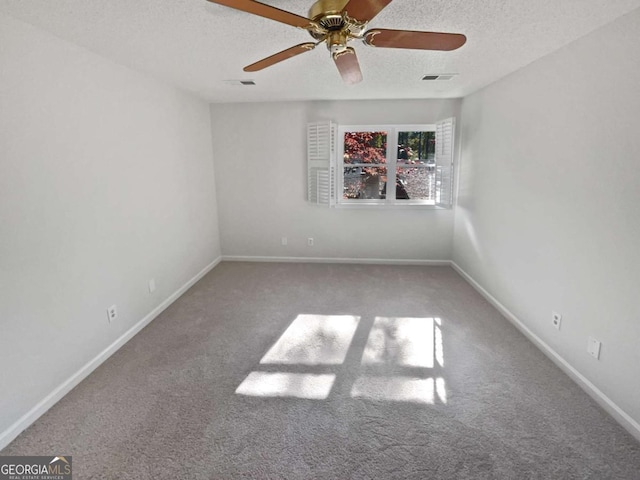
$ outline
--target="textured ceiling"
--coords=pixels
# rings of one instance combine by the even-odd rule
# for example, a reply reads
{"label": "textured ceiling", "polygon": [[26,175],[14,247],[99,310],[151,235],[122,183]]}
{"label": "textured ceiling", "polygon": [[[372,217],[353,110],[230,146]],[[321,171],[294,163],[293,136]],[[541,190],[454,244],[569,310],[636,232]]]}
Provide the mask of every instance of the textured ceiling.
{"label": "textured ceiling", "polygon": [[[340,99],[447,98],[464,96],[516,70],[640,6],[639,0],[395,0],[371,22],[370,27],[464,33],[468,38],[466,45],[454,52],[432,52],[371,48],[359,42],[351,44],[356,47],[365,81],[353,86],[344,86],[325,46],[250,75],[241,71],[244,66],[291,46],[312,39],[305,31],[201,0],[0,0],[0,11],[43,29],[113,60],[164,80],[213,102]],[[312,1],[288,0],[262,0],[271,5],[305,16]],[[453,80],[428,82],[420,80],[425,74],[458,73]],[[257,85],[245,87],[226,85],[224,80],[253,79]]]}

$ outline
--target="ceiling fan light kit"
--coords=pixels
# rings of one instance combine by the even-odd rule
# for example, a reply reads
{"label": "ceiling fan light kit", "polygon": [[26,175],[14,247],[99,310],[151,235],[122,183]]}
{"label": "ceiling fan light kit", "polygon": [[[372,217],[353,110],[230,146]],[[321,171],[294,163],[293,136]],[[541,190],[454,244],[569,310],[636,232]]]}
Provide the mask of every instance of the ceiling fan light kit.
{"label": "ceiling fan light kit", "polygon": [[325,43],[344,82],[348,84],[359,83],[363,78],[355,49],[347,45],[351,40],[360,40],[368,46],[380,48],[394,48],[447,51],[454,50],[465,44],[467,38],[461,34],[402,30],[374,29],[365,31],[369,22],[393,0],[318,0],[311,7],[307,18],[252,0],[207,0],[215,3],[307,30],[316,43],[302,43],[267,57],[244,68],[245,72],[255,72],[311,50],[321,43]]}

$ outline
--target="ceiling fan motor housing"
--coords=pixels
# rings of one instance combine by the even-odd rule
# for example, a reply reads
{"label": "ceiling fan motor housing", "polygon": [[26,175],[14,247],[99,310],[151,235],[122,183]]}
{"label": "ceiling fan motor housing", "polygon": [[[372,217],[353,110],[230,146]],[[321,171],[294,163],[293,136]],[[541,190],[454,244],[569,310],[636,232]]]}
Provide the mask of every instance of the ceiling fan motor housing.
{"label": "ceiling fan motor housing", "polygon": [[322,18],[330,16],[334,17],[336,16],[340,18],[342,17],[341,12],[349,0],[317,0],[312,6],[309,11],[309,18],[319,23]]}
{"label": "ceiling fan motor housing", "polygon": [[324,33],[316,30],[309,30],[310,33],[316,40],[321,41],[326,39],[329,50],[333,53],[345,51],[347,42],[352,38],[359,38],[362,34],[367,22],[360,22],[349,17],[347,12],[343,11],[349,0],[319,0],[314,3],[309,12],[309,17],[326,31]]}

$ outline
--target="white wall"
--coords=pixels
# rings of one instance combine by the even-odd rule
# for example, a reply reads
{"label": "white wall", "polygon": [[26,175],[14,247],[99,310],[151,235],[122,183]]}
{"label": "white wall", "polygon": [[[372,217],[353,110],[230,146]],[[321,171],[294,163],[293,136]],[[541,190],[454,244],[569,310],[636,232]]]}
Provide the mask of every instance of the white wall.
{"label": "white wall", "polygon": [[[640,423],[640,251],[640,64],[637,53],[640,42],[640,9],[463,100],[463,143],[459,201],[455,221],[453,260],[565,360],[635,420]],[[600,362],[586,355],[587,337],[593,336],[603,342]],[[551,324],[552,309],[564,314],[561,331],[554,330]]]}
{"label": "white wall", "polygon": [[[376,101],[300,102],[249,104],[215,104],[211,107],[222,247],[225,256],[358,258],[430,260],[446,260],[450,258],[453,227],[453,212],[449,210],[421,209],[327,209],[306,203],[306,126],[308,122],[330,119],[341,124],[374,124],[379,123],[430,124],[442,119],[459,114],[460,100],[413,100],[409,101]],[[315,247],[307,247],[307,236],[315,239]],[[281,236],[288,236],[288,246],[281,246]]]}
{"label": "white wall", "polygon": [[[220,255],[217,225],[209,113],[208,104],[6,16],[0,15],[0,434],[164,300]],[[107,322],[106,307],[117,303],[120,317],[111,325]],[[158,284],[155,294],[148,294],[147,281],[154,276]]]}

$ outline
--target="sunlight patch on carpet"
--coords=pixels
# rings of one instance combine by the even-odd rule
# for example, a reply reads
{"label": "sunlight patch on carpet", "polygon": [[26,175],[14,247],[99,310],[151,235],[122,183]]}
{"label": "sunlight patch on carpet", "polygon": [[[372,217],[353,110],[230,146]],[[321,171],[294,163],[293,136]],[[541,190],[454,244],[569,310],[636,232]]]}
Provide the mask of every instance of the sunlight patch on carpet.
{"label": "sunlight patch on carpet", "polygon": [[335,380],[335,375],[331,374],[314,374],[284,373],[252,372],[248,376],[236,390],[236,394],[249,396],[270,397],[291,397],[318,400],[327,399]]}
{"label": "sunlight patch on carpet", "polygon": [[444,357],[443,342],[441,326],[442,322],[441,318],[435,318],[435,328],[434,332],[435,334],[434,341],[435,353],[435,357],[437,362],[440,367],[444,367]]}
{"label": "sunlight patch on carpet", "polygon": [[[433,368],[434,362],[435,323],[434,318],[386,317],[376,317],[365,348],[362,359],[362,365],[386,364],[400,366]],[[442,357],[441,343],[442,339],[440,334],[440,348],[438,354]],[[438,360],[443,363],[443,357]]]}
{"label": "sunlight patch on carpet", "polygon": [[299,314],[278,340],[264,356],[259,364],[316,365],[338,365],[343,363],[359,322],[360,316],[338,315],[319,315]]}
{"label": "sunlight patch on carpet", "polygon": [[436,379],[435,387],[437,395],[439,399],[443,404],[447,404],[447,398],[446,387],[444,378],[440,377]]}

